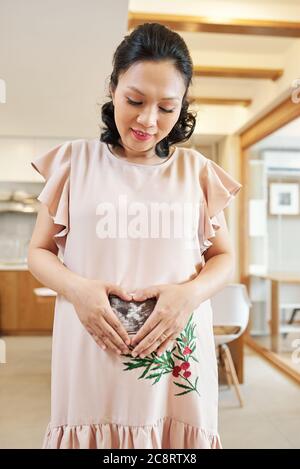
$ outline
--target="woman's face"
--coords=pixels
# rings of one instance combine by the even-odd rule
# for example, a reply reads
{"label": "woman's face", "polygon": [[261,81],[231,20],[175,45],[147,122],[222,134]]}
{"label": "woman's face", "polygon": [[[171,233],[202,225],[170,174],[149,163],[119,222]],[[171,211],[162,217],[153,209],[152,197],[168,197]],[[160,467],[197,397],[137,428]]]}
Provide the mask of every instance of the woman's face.
{"label": "woman's face", "polygon": [[[147,61],[134,64],[124,73],[119,76],[118,86],[112,94],[115,112],[115,122],[121,138],[121,142],[127,152],[137,156],[150,151],[154,148],[156,144],[168,135],[176,123],[180,114],[182,101],[185,91],[185,84],[181,75],[170,61],[154,62]],[[133,130],[140,131],[148,135],[139,137]]]}

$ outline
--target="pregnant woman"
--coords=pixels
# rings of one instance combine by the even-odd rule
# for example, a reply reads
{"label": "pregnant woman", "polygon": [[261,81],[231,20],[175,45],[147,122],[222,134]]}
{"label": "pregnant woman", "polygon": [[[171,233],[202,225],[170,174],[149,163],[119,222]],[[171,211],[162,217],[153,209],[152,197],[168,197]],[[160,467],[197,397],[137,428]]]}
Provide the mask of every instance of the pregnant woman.
{"label": "pregnant woman", "polygon": [[221,448],[217,425],[218,407],[218,382],[210,297],[229,282],[233,269],[234,250],[231,244],[223,211],[242,186],[218,165],[194,149],[174,144],[187,141],[194,131],[195,117],[189,110],[187,94],[192,80],[193,64],[185,42],[177,33],[159,24],[146,22],[126,36],[115,51],[109,89],[109,101],[102,106],[101,138],[66,141],[34,159],[31,164],[45,179],[45,185],[39,196],[41,204],[28,252],[28,268],[38,280],[57,292],[52,346],[51,417],[43,442],[43,448]]}

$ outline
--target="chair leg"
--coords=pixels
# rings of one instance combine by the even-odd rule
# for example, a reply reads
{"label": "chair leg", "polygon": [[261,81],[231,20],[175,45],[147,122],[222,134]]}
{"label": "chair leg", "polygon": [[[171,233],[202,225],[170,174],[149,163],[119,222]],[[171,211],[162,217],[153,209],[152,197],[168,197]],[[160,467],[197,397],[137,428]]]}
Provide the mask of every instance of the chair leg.
{"label": "chair leg", "polygon": [[225,372],[227,382],[229,389],[233,383],[232,380],[230,369],[227,362],[225,354],[223,350],[223,345],[220,345],[219,348],[219,354],[221,365]]}
{"label": "chair leg", "polygon": [[241,407],[244,405],[240,390],[240,388],[235,368],[230,351],[227,345],[223,343],[222,348],[222,353],[225,366],[226,370],[228,367],[229,375],[232,381]]}
{"label": "chair leg", "polygon": [[[299,308],[296,308],[292,310],[292,313],[290,318],[287,322],[287,324],[293,324],[294,320],[296,315],[300,310]],[[286,339],[288,335],[288,333],[287,332],[282,334],[283,338]]]}
{"label": "chair leg", "polygon": [[288,322],[288,324],[292,324],[294,321],[294,319],[298,311],[300,311],[300,309],[299,308],[295,308],[294,310],[293,308],[292,314]]}

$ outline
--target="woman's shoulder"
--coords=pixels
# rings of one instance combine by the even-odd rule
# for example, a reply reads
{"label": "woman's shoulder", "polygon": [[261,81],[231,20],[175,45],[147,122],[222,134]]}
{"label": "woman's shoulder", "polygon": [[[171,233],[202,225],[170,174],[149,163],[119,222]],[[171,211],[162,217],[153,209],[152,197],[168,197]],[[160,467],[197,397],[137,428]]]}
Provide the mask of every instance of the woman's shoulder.
{"label": "woman's shoulder", "polygon": [[201,170],[206,164],[209,160],[210,161],[207,157],[197,150],[193,148],[189,147],[182,146],[178,146],[177,148],[179,152],[179,156],[186,164],[191,165],[195,167],[195,169]]}
{"label": "woman's shoulder", "polygon": [[211,188],[211,192],[215,192],[220,188],[224,189],[224,186],[232,192],[236,193],[242,186],[231,174],[213,160],[207,157],[197,150],[193,148],[181,147],[181,157],[185,159],[185,163],[188,168],[192,167],[192,171],[188,172],[199,178],[200,184],[203,188],[210,186]]}
{"label": "woman's shoulder", "polygon": [[68,141],[71,147],[72,160],[72,164],[76,165],[77,162],[81,167],[84,163],[90,165],[94,160],[98,160],[100,155],[103,153],[103,149],[105,145],[104,143],[100,141],[99,137],[95,138],[85,138],[73,139]]}
{"label": "woman's shoulder", "polygon": [[72,145],[72,148],[77,149],[93,149],[97,147],[104,145],[103,142],[101,142],[99,138],[89,138],[91,139],[84,138],[81,138],[77,139],[73,139],[68,142]]}

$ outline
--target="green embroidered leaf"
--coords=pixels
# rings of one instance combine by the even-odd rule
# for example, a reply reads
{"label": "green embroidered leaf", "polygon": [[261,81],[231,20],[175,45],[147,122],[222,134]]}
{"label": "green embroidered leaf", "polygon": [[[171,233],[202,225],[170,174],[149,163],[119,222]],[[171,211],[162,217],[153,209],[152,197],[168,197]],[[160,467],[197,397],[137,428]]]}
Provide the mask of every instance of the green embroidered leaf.
{"label": "green embroidered leaf", "polygon": [[191,339],[191,325],[189,325],[186,329],[185,333],[188,341],[189,343]]}
{"label": "green embroidered leaf", "polygon": [[193,313],[192,313],[189,318],[188,323],[187,321],[187,325],[188,327],[191,322],[193,317]]}
{"label": "green embroidered leaf", "polygon": [[156,358],[152,360],[152,364],[154,365],[158,365],[161,366],[165,363],[163,361],[158,359],[159,358]]}
{"label": "green embroidered leaf", "polygon": [[190,334],[191,340],[195,338],[196,337],[194,333],[195,327],[196,329],[196,325],[194,322],[192,325],[191,323]]}
{"label": "green embroidered leaf", "polygon": [[192,320],[193,322],[193,314],[192,314],[189,319],[188,323],[188,327],[191,328],[193,324]]}
{"label": "green embroidered leaf", "polygon": [[192,391],[194,389],[190,389],[186,391],[184,391],[180,393],[175,394],[175,396],[180,396],[188,393]]}
{"label": "green embroidered leaf", "polygon": [[159,373],[154,373],[152,374],[147,376],[146,379],[150,379],[158,377],[156,376],[161,376],[161,375],[160,371]]}
{"label": "green embroidered leaf", "polygon": [[163,371],[160,375],[160,376],[156,378],[156,379],[152,384],[152,385],[159,381],[163,374],[169,373],[169,371]]}
{"label": "green embroidered leaf", "polygon": [[182,344],[180,345],[185,346],[186,345],[185,342],[182,342],[184,341],[180,338],[179,337],[176,341],[178,342],[176,343]]}
{"label": "green embroidered leaf", "polygon": [[180,357],[174,353],[174,355],[173,353],[174,357],[180,360],[182,360],[182,357]]}
{"label": "green embroidered leaf", "polygon": [[162,375],[158,376],[154,382],[151,384],[153,385],[157,383],[160,379]]}
{"label": "green embroidered leaf", "polygon": [[143,373],[140,377],[141,378],[143,378],[148,372],[151,367],[151,362],[145,369]]}
{"label": "green embroidered leaf", "polygon": [[173,383],[179,387],[187,389],[194,389],[190,387],[176,382],[174,380]]}
{"label": "green embroidered leaf", "polygon": [[179,350],[179,354],[181,358],[180,359],[184,361],[186,361],[186,355],[183,354],[182,350]]}
{"label": "green embroidered leaf", "polygon": [[172,370],[175,364],[173,358],[172,360],[172,355],[170,351],[166,351],[168,362],[169,365]]}
{"label": "green embroidered leaf", "polygon": [[198,359],[197,359],[193,356],[191,354],[190,358],[195,361],[199,363]]}
{"label": "green embroidered leaf", "polygon": [[136,363],[125,363],[123,364],[128,365],[127,368],[123,369],[124,370],[129,370],[145,366],[145,364],[143,363],[138,362]]}

